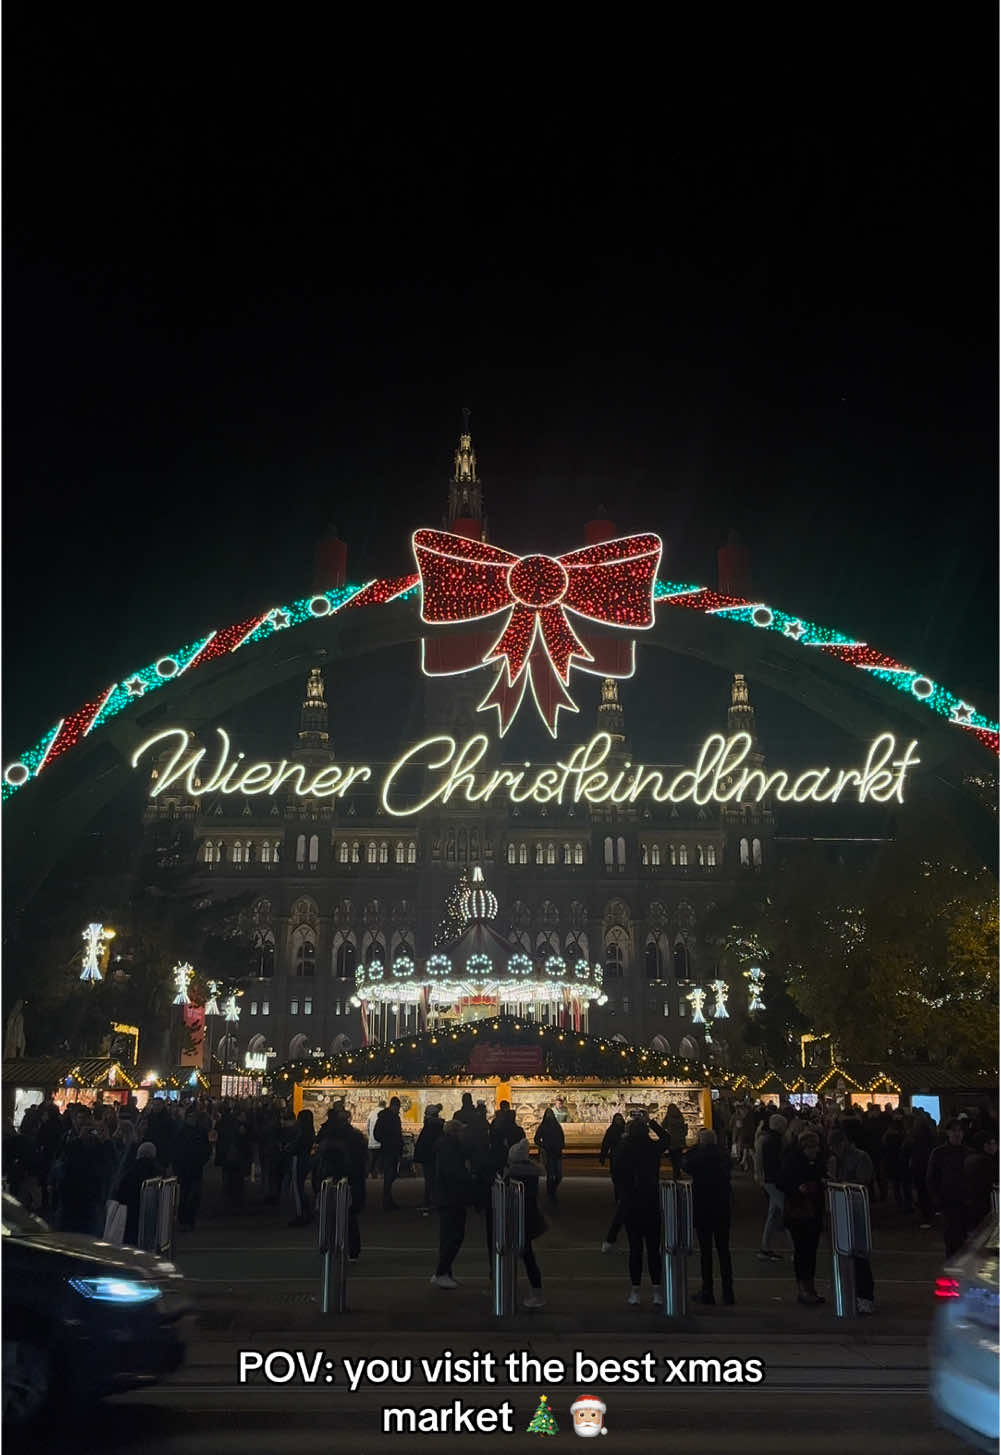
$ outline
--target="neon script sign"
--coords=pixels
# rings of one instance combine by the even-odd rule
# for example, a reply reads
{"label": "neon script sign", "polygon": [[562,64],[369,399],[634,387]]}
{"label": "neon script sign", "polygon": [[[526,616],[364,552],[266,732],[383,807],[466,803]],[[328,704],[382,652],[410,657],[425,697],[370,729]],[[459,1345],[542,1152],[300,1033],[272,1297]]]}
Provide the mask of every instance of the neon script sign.
{"label": "neon script sign", "polygon": [[[612,737],[601,732],[553,765],[491,768],[483,762],[490,746],[485,734],[476,734],[462,744],[447,733],[430,737],[414,745],[386,770],[379,789],[382,808],[394,817],[411,818],[433,805],[456,798],[468,803],[625,804],[647,799],[659,803],[706,805],[763,801],[768,796],[781,803],[903,802],[907,775],[919,762],[916,740],[899,749],[895,736],[887,731],[870,744],[860,765],[848,768],[812,767],[794,775],[783,769],[767,771],[747,763],[753,745],[749,734],[712,735],[704,741],[693,767],[674,773],[612,758]],[[205,767],[206,747],[196,745],[187,729],[169,728],[144,741],[131,759],[135,769],[149,752],[161,756],[173,742],[171,756],[155,777],[150,796],[156,798],[171,788],[196,799],[210,795],[274,796],[282,787],[301,798],[344,798],[355,786],[373,781],[372,766],[330,764],[316,771],[288,760],[247,763],[243,751],[233,754],[228,733],[217,727],[221,743],[215,766]],[[416,781],[421,781],[421,793],[412,791]]]}

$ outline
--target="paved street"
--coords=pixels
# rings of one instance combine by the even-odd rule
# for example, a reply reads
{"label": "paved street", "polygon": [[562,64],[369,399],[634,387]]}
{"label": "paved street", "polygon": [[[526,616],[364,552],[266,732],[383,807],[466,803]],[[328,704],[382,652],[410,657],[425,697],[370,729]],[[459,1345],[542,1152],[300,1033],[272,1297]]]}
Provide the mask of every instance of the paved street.
{"label": "paved street", "polygon": [[[612,1205],[607,1177],[585,1166],[571,1169],[545,1235],[537,1243],[548,1306],[500,1324],[492,1317],[482,1219],[471,1214],[466,1244],[455,1269],[462,1286],[452,1294],[429,1288],[437,1234],[436,1219],[418,1216],[420,1179],[398,1183],[399,1212],[383,1213],[376,1195],[363,1221],[363,1259],[350,1270],[348,1315],[324,1318],[319,1310],[316,1229],[288,1229],[289,1209],[265,1209],[251,1186],[246,1210],[237,1219],[223,1214],[213,1170],[206,1189],[204,1220],[193,1235],[180,1235],[176,1259],[190,1280],[201,1323],[186,1367],[167,1384],[107,1401],[96,1423],[100,1440],[80,1448],[162,1455],[228,1455],[229,1451],[428,1450],[447,1439],[480,1453],[536,1446],[525,1432],[541,1392],[547,1393],[564,1435],[570,1433],[569,1405],[583,1388],[599,1388],[608,1403],[609,1447],[643,1451],[670,1447],[680,1451],[842,1452],[854,1440],[874,1455],[906,1445],[910,1455],[958,1451],[963,1446],[935,1427],[927,1395],[927,1337],[934,1277],[941,1260],[939,1234],[918,1232],[915,1220],[878,1206],[873,1213],[878,1314],[867,1321],[840,1323],[830,1302],[815,1311],[796,1304],[790,1264],[758,1263],[759,1193],[738,1177],[734,1234],[737,1306],[703,1309],[671,1325],[649,1305],[630,1309],[624,1251],[603,1256],[598,1249]],[[466,1407],[512,1405],[513,1434],[446,1435],[381,1434],[382,1406],[449,1407],[458,1399]],[[762,1383],[695,1387],[662,1383],[668,1360],[762,1360]],[[301,1350],[309,1361],[322,1354],[314,1385],[298,1375],[286,1384],[267,1384],[258,1373],[239,1383],[239,1351]],[[419,1364],[445,1351],[495,1353],[498,1383],[430,1385]],[[575,1352],[594,1359],[636,1360],[649,1352],[660,1383],[628,1385],[575,1377]],[[347,1387],[344,1359],[410,1359],[409,1384]],[[565,1364],[566,1380],[511,1384],[501,1361],[512,1350]],[[829,1294],[830,1254],[822,1244],[819,1285]]]}

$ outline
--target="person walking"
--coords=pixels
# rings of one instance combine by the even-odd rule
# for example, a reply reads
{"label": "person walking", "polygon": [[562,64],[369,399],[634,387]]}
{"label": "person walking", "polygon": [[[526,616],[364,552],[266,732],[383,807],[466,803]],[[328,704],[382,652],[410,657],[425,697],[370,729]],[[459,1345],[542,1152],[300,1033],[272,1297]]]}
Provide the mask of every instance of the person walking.
{"label": "person walking", "polygon": [[439,1139],[444,1133],[445,1124],[441,1117],[442,1104],[428,1104],[425,1110],[423,1126],[415,1144],[414,1162],[421,1167],[424,1184],[423,1202],[419,1210],[422,1215],[429,1215],[434,1206],[434,1190],[433,1183],[435,1150]]}
{"label": "person walking", "polygon": [[380,1102],[377,1108],[370,1113],[367,1123],[367,1130],[369,1155],[368,1176],[374,1177],[381,1168],[381,1153],[379,1144],[375,1137],[375,1127],[379,1117],[386,1107],[386,1102]]}
{"label": "person walking", "polygon": [[779,1184],[779,1179],[787,1121],[779,1112],[770,1116],[759,1146],[760,1173],[761,1183],[768,1200],[768,1206],[762,1231],[758,1261],[782,1261],[782,1254],[775,1249],[774,1242],[783,1226],[783,1218],[785,1194]]}
{"label": "person walking", "polygon": [[433,1287],[452,1290],[459,1285],[453,1275],[454,1262],[461,1248],[465,1234],[467,1207],[475,1203],[479,1194],[478,1184],[468,1169],[462,1143],[464,1124],[455,1117],[447,1123],[436,1147],[434,1175],[433,1181],[439,1217],[439,1256],[436,1270],[429,1280]]}
{"label": "person walking", "polygon": [[727,1305],[734,1305],[733,1270],[729,1245],[731,1218],[731,1192],[730,1159],[726,1151],[719,1146],[715,1130],[704,1129],[699,1132],[697,1145],[686,1152],[685,1168],[692,1180],[693,1222],[700,1248],[702,1284],[700,1301],[708,1306],[715,1303],[713,1281],[713,1246],[714,1242],[720,1267],[722,1302]]}
{"label": "person walking", "polygon": [[964,1145],[964,1122],[957,1118],[947,1123],[946,1130],[946,1141],[931,1152],[928,1163],[926,1180],[929,1194],[935,1206],[943,1215],[943,1230],[946,1258],[950,1258],[962,1248],[968,1236],[969,1218],[966,1197],[965,1164],[968,1150]]}
{"label": "person walking", "polygon": [[823,1199],[824,1171],[820,1158],[820,1136],[815,1130],[807,1125],[795,1141],[786,1148],[781,1162],[778,1184],[785,1194],[784,1221],[793,1241],[794,1255],[794,1272],[797,1284],[799,1302],[809,1306],[817,1306],[825,1301],[815,1288],[816,1259],[823,1219],[824,1205]]}
{"label": "person walking", "polygon": [[523,1137],[511,1145],[507,1153],[508,1174],[511,1178],[520,1182],[524,1190],[525,1239],[521,1254],[531,1290],[522,1302],[522,1306],[527,1309],[542,1308],[545,1304],[542,1288],[542,1277],[533,1248],[533,1239],[541,1235],[546,1229],[547,1224],[538,1206],[538,1186],[541,1170],[532,1162],[529,1144]]}
{"label": "person walking", "polygon": [[913,1118],[911,1152],[911,1176],[914,1195],[919,1208],[921,1219],[919,1226],[922,1231],[932,1228],[934,1209],[927,1187],[927,1167],[931,1152],[935,1144],[934,1125],[929,1117],[922,1111],[917,1111]]}
{"label": "person walking", "polygon": [[889,1128],[884,1133],[882,1141],[883,1161],[891,1193],[898,1210],[907,1213],[913,1212],[911,1180],[911,1142],[903,1115],[897,1113],[892,1116]]}
{"label": "person walking", "polygon": [[381,1112],[375,1124],[374,1135],[381,1149],[383,1176],[383,1210],[395,1210],[399,1205],[393,1200],[392,1193],[393,1184],[398,1174],[403,1145],[403,1138],[399,1098],[394,1096],[387,1107]]}
{"label": "person walking", "polygon": [[603,1165],[608,1162],[615,1206],[615,1211],[600,1250],[604,1254],[614,1251],[617,1237],[623,1223],[623,1217],[620,1194],[615,1171],[617,1155],[621,1148],[626,1131],[625,1119],[621,1113],[615,1113],[612,1120],[604,1135],[599,1156],[599,1164]]}
{"label": "person walking", "polygon": [[546,1169],[546,1188],[548,1198],[554,1203],[557,1199],[557,1192],[562,1179],[562,1162],[565,1139],[562,1126],[556,1117],[553,1107],[547,1107],[535,1135],[534,1141],[541,1149]]}
{"label": "person walking", "polygon": [[297,1116],[293,1133],[288,1149],[290,1161],[290,1178],[293,1195],[294,1215],[288,1226],[306,1226],[310,1219],[306,1195],[306,1185],[313,1153],[315,1134],[313,1114],[309,1108],[303,1108]]}
{"label": "person walking", "polygon": [[674,1180],[679,1180],[687,1138],[687,1125],[684,1117],[677,1105],[671,1102],[667,1107],[663,1125],[669,1139],[668,1149]]}
{"label": "person walking", "polygon": [[[862,1128],[859,1122],[848,1119],[841,1127],[833,1129],[829,1139],[828,1178],[835,1182],[862,1184],[867,1190],[873,1178],[873,1165],[868,1153],[861,1144]],[[875,1313],[874,1284],[870,1258],[856,1255],[854,1260],[856,1299],[856,1312],[861,1316]]]}
{"label": "person walking", "polygon": [[178,1226],[185,1231],[193,1231],[200,1206],[204,1168],[210,1157],[211,1151],[207,1131],[207,1118],[193,1107],[188,1111],[174,1141],[174,1168],[179,1180]]}
{"label": "person walking", "polygon": [[659,1194],[658,1189],[661,1156],[669,1147],[670,1135],[656,1121],[638,1117],[631,1120],[617,1154],[616,1167],[624,1222],[629,1240],[629,1263],[630,1291],[627,1302],[633,1306],[640,1303],[644,1247],[646,1251],[654,1305],[663,1304],[663,1291],[661,1282]]}

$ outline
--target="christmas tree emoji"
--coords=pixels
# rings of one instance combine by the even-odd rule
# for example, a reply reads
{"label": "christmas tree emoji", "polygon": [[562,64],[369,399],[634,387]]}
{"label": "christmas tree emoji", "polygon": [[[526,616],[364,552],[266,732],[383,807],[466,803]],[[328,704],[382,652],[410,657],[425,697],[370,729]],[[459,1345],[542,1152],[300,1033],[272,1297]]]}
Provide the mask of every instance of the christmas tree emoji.
{"label": "christmas tree emoji", "polygon": [[527,1428],[527,1432],[545,1435],[553,1435],[558,1433],[558,1424],[548,1404],[547,1396],[542,1395],[536,1410]]}

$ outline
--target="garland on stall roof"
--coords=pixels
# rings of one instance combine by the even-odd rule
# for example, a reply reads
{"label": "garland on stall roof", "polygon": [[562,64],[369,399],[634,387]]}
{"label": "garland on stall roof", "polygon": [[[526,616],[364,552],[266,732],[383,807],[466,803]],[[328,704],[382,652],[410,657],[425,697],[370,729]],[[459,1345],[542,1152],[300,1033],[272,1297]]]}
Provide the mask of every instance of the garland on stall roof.
{"label": "garland on stall roof", "polygon": [[610,1039],[503,1016],[450,1030],[427,1031],[382,1044],[326,1057],[322,1056],[293,1060],[267,1073],[274,1089],[280,1091],[303,1081],[343,1079],[372,1083],[390,1079],[406,1083],[434,1076],[447,1080],[469,1077],[469,1060],[476,1045],[515,1047],[542,1046],[544,1075],[555,1081],[568,1081],[584,1077],[597,1077],[612,1083],[654,1076],[707,1084],[710,1075],[701,1061],[666,1055],[640,1046],[626,1045]]}
{"label": "garland on stall roof", "polygon": [[[110,719],[168,682],[217,658],[317,618],[333,615],[343,609],[377,605],[410,598],[419,591],[420,575],[415,574],[337,588],[279,606],[222,629],[212,630],[203,638],[164,655],[126,675],[48,730],[38,743],[4,766],[1,789],[3,802],[38,776],[48,765]],[[871,674],[971,734],[997,757],[999,750],[999,726],[961,698],[918,671],[852,637],[764,604],[724,595],[702,586],[656,581],[653,592],[654,601],[779,634],[802,647],[824,653]]]}

